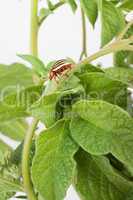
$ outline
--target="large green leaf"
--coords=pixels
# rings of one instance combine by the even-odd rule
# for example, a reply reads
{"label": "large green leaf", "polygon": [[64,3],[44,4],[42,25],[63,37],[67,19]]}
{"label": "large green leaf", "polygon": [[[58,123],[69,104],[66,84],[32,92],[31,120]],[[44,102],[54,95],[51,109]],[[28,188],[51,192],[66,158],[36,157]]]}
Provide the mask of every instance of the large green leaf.
{"label": "large green leaf", "polygon": [[[15,119],[24,117],[29,116],[28,112],[28,108],[30,107],[32,103],[40,98],[40,95],[42,91],[42,87],[38,86],[33,86],[17,91],[16,90],[11,94],[3,97],[2,102],[0,102],[0,123],[2,123],[2,127],[4,125],[3,122],[8,121],[14,120]],[[6,128],[2,128],[5,130],[6,130]]]}
{"label": "large green leaf", "polygon": [[1,92],[3,92],[7,93],[14,90],[17,87],[25,87],[33,84],[32,77],[32,73],[31,69],[28,68],[24,65],[17,63],[10,65],[0,65],[0,88]]}
{"label": "large green leaf", "polygon": [[23,108],[19,107],[12,106],[8,106],[2,103],[0,103],[0,123],[6,122],[7,121],[11,121],[9,120],[20,118],[29,116],[28,115],[28,113]]}
{"label": "large green leaf", "polygon": [[73,157],[76,152],[78,148],[78,147],[74,141],[73,141],[69,135],[69,131],[68,122],[63,121],[59,121],[59,122],[49,129],[45,131],[38,137],[36,147],[36,152],[35,157],[33,161],[32,171],[32,175],[34,186],[44,199],[53,200],[62,200],[65,196],[68,188],[72,182],[73,177],[75,170],[75,161],[74,163]]}
{"label": "large green leaf", "polygon": [[125,200],[130,193],[133,192],[133,187],[132,182],[128,181],[118,174],[111,166],[109,162],[106,158],[101,156],[102,157],[91,156],[85,152],[83,151],[79,151],[76,156],[77,166],[77,181],[75,185],[76,189],[80,195],[82,200],[98,200],[96,199],[103,200]]}
{"label": "large green leaf", "polygon": [[34,102],[40,99],[42,93],[43,87],[39,85],[32,85],[32,86],[24,88],[25,89],[21,89],[21,88],[17,90],[17,88],[11,93],[6,96],[3,97],[2,102],[3,103],[8,106],[12,106],[25,109],[25,110],[29,108]]}
{"label": "large green leaf", "polygon": [[121,82],[117,80],[112,79],[108,77],[107,76],[107,75],[103,73],[94,72],[92,73],[86,73],[82,75],[79,77],[85,89],[87,97],[87,99],[101,99],[109,102],[120,106],[121,107],[126,108],[127,106],[127,84]]}
{"label": "large green leaf", "polygon": [[27,122],[21,119],[17,119],[19,120],[13,120],[6,122],[0,124],[0,132],[5,135],[15,140],[18,140],[19,141],[23,139],[24,137],[28,126]]}
{"label": "large green leaf", "polygon": [[94,27],[98,14],[97,0],[96,2],[96,0],[80,0],[81,5],[89,20]]}
{"label": "large green leaf", "polygon": [[128,84],[131,85],[133,84],[133,69],[131,68],[124,68],[114,67],[110,67],[112,68],[105,69],[105,72],[107,76],[114,79],[119,80]]}
{"label": "large green leaf", "polygon": [[116,8],[112,3],[105,0],[101,0],[101,4],[102,4],[101,8],[100,12],[101,11],[102,30],[102,36],[101,34],[102,40],[102,46],[103,46],[113,39],[115,36],[123,30],[125,24],[124,22],[124,18],[121,12],[122,11],[118,9],[120,8]]}
{"label": "large green leaf", "polygon": [[125,111],[119,107],[106,102],[98,100],[94,101],[81,100],[74,105],[73,110],[73,114],[74,116],[71,122],[70,128],[72,137],[81,147],[87,151],[92,154],[99,155],[104,155],[108,153],[112,153],[117,159],[124,163],[128,166],[132,168],[133,166],[133,147],[132,149],[133,141],[133,121],[129,114]]}

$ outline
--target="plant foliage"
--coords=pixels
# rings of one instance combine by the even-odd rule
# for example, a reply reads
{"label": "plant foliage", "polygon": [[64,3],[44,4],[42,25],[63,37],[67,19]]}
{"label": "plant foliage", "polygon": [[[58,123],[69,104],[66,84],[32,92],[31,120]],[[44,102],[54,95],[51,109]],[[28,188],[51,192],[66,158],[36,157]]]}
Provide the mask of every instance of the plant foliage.
{"label": "plant foliage", "polygon": [[[51,0],[48,0],[45,7],[42,6],[38,12],[37,19],[37,31],[44,21],[59,8],[64,5],[69,5],[74,15],[81,6],[83,20],[87,18],[89,23],[95,28],[98,16],[101,24],[101,38],[100,38],[102,49],[97,53],[77,63],[68,57],[66,60],[73,68],[67,71],[67,74],[60,72],[56,77],[51,80],[49,76],[53,71],[54,59],[47,64],[35,55],[18,55],[28,64],[16,63],[9,65],[0,64],[0,132],[4,135],[20,143],[14,151],[4,140],[0,139],[0,200],[6,200],[13,196],[18,192],[25,192],[25,194],[16,198],[27,198],[30,200],[64,200],[68,189],[72,184],[82,200],[133,200],[133,132],[132,105],[131,90],[133,86],[133,24],[128,23],[125,19],[125,15],[133,9],[133,4],[131,0],[81,0],[78,2],[75,0],[66,0],[55,3]],[[114,56],[114,64],[105,69],[102,66],[89,64],[95,59],[112,52]],[[27,144],[29,145],[29,152],[27,163],[27,169],[30,179],[29,184],[30,192],[24,185],[23,163],[26,155],[22,155]],[[37,134],[38,126],[33,127],[27,121],[27,117],[33,117],[39,121],[46,127]],[[31,132],[32,134],[31,140],[27,142],[27,135]],[[29,196],[33,191],[36,197]]]}

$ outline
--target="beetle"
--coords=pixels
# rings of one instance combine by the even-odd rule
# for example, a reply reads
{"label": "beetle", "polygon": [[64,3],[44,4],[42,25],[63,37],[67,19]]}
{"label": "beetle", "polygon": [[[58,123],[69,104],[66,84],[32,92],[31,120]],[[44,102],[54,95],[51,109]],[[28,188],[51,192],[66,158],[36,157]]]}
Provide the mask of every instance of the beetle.
{"label": "beetle", "polygon": [[67,77],[67,72],[66,74],[67,71],[72,69],[72,63],[68,62],[68,60],[66,59],[63,59],[56,61],[51,69],[49,73],[49,79],[52,80],[54,79],[56,81],[57,78],[62,75],[66,75]]}

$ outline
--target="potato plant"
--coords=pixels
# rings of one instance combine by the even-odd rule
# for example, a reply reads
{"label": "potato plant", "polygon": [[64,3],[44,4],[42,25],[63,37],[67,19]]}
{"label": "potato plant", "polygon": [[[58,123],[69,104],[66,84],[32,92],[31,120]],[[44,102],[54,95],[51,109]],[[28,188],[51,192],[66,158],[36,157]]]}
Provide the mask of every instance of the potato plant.
{"label": "potato plant", "polygon": [[[18,199],[39,200],[63,200],[70,185],[73,185],[81,200],[133,200],[133,120],[131,91],[133,86],[133,19],[129,19],[129,14],[133,9],[133,0],[60,0],[55,3],[51,0],[47,0],[47,7],[39,8],[40,0],[31,0],[31,12],[30,55],[17,55],[22,58],[22,62],[9,65],[0,64],[0,88],[1,92],[0,105],[0,131],[10,138],[20,142],[20,145],[14,150],[0,138],[0,200],[7,200],[15,195]],[[78,62],[68,58],[58,61],[51,60],[48,64],[44,60],[40,60],[38,53],[38,33],[40,28],[49,16],[54,14],[58,8],[62,7],[67,4],[74,14],[79,7],[81,11],[82,27],[82,46],[80,58]],[[86,27],[89,23],[94,27],[99,16],[101,27],[101,46],[98,52],[88,56],[86,40]],[[110,53],[113,53],[113,66],[109,66],[106,70],[101,66],[91,64],[94,60]],[[43,131],[41,131],[37,134],[40,121],[45,126]],[[26,120],[30,117],[32,117],[31,124]],[[31,68],[27,67],[30,62]],[[23,192],[20,196],[18,192]]]}

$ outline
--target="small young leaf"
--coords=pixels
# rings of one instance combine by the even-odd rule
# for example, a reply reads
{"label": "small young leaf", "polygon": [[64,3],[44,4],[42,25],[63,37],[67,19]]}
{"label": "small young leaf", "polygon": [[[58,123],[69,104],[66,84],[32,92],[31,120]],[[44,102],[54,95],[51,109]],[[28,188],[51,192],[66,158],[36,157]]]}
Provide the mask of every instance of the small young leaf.
{"label": "small young leaf", "polygon": [[45,131],[38,137],[36,147],[36,152],[35,157],[33,161],[32,172],[32,177],[34,185],[34,186],[40,194],[44,199],[53,200],[62,200],[65,196],[68,188],[72,182],[75,170],[75,163],[73,157],[77,150],[78,150],[78,146],[76,144],[71,138],[69,135],[69,131],[68,122],[63,121],[59,121],[59,122],[49,129]]}
{"label": "small young leaf", "polygon": [[98,13],[98,9],[96,0],[81,0],[80,2],[82,7],[90,22],[93,26],[94,26],[97,19]]}
{"label": "small young leaf", "polygon": [[[40,12],[39,13],[39,23],[43,23],[41,22],[52,13],[51,10],[50,10],[46,8],[41,8]],[[37,57],[36,59],[38,60]],[[34,56],[34,58],[35,58],[35,57]],[[40,61],[40,60],[39,59],[39,61]]]}
{"label": "small young leaf", "polygon": [[75,12],[77,8],[77,4],[75,0],[67,0],[67,1],[71,7],[73,12]]}
{"label": "small young leaf", "polygon": [[49,10],[52,10],[54,6],[52,2],[50,1],[52,0],[47,0],[47,2]]}
{"label": "small young leaf", "polygon": [[26,61],[27,61],[32,65],[33,69],[38,75],[43,76],[45,75],[46,71],[46,69],[44,63],[38,58],[34,56],[30,55],[17,55],[20,57]]}

